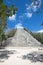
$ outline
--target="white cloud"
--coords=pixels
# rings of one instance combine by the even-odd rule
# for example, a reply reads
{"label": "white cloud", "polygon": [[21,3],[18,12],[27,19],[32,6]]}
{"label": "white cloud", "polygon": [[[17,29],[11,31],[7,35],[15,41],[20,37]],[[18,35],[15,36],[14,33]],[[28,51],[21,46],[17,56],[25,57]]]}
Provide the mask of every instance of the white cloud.
{"label": "white cloud", "polygon": [[34,12],[38,10],[37,9],[40,7],[41,3],[41,0],[37,0],[37,1],[34,2],[36,3],[32,2],[31,7]]}
{"label": "white cloud", "polygon": [[12,20],[10,21],[15,20],[16,20],[16,13],[15,15],[9,16],[9,20]]}
{"label": "white cloud", "polygon": [[30,5],[26,4],[26,12],[24,12],[20,17],[19,15],[19,19],[22,19],[20,20],[27,18],[25,17],[30,18],[31,18],[33,14],[34,11],[35,13],[38,9],[39,7],[40,9],[41,1],[42,0],[37,0],[36,2],[35,0],[35,4],[33,0],[33,3],[32,1]]}
{"label": "white cloud", "polygon": [[29,18],[33,17],[32,16],[32,13],[27,12],[27,13],[24,14]]}
{"label": "white cloud", "polygon": [[20,23],[19,23],[15,25],[15,28],[23,28],[22,24]]}
{"label": "white cloud", "polygon": [[23,13],[23,14],[19,16],[19,20],[22,20],[27,18],[31,18],[32,17],[32,13],[30,12],[27,12]]}
{"label": "white cloud", "polygon": [[28,12],[33,12],[31,11],[35,12],[39,9],[37,8],[40,8],[41,2],[41,0],[37,0],[37,2],[36,0],[34,4],[34,0],[30,5],[26,4],[27,13]]}
{"label": "white cloud", "polygon": [[41,33],[43,32],[43,30],[40,30],[36,32]]}

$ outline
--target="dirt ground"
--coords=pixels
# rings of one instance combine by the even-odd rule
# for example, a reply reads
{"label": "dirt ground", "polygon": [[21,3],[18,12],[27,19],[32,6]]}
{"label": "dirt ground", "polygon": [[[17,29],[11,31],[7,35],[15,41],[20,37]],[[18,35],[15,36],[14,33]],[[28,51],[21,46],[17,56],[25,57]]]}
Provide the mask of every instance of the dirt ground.
{"label": "dirt ground", "polygon": [[8,47],[4,49],[1,49],[0,52],[0,65],[43,65],[43,48],[42,47],[38,48],[40,47]]}

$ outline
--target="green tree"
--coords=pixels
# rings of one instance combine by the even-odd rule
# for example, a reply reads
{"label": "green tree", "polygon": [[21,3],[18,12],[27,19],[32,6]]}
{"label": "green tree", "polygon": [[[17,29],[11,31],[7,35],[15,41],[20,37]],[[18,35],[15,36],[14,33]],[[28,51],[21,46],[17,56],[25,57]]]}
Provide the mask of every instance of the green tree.
{"label": "green tree", "polygon": [[7,27],[7,19],[10,15],[11,16],[16,13],[17,9],[17,8],[13,6],[15,5],[12,5],[9,7],[3,3],[4,1],[5,0],[0,0],[0,44],[2,47],[2,40],[4,39],[3,36],[5,36],[4,33],[4,31]]}

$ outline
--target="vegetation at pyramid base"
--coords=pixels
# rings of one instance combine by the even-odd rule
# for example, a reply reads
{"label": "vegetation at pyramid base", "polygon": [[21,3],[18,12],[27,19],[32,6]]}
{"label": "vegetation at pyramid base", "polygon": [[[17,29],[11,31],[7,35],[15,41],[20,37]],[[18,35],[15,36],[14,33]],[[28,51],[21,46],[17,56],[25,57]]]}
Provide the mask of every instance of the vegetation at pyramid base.
{"label": "vegetation at pyramid base", "polygon": [[32,33],[31,31],[31,35],[35,38],[40,42],[43,44],[43,32],[41,33]]}
{"label": "vegetation at pyramid base", "polygon": [[14,15],[16,13],[17,9],[16,6],[15,8],[13,4],[10,6],[9,7],[3,3],[4,1],[5,0],[0,0],[0,45],[2,45],[2,40],[6,39],[4,38],[5,36],[4,31],[7,27],[7,18],[10,16]]}

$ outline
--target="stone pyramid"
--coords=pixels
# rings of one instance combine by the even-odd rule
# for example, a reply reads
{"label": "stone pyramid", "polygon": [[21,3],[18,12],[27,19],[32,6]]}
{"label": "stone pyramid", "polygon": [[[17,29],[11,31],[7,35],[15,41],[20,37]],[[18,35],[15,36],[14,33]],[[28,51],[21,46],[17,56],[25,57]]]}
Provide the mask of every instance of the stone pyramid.
{"label": "stone pyramid", "polygon": [[10,38],[9,38],[4,42],[9,46],[19,47],[23,47],[34,46],[40,46],[42,44],[39,42],[34,38],[33,37],[32,35],[23,28],[18,28],[14,36]]}

